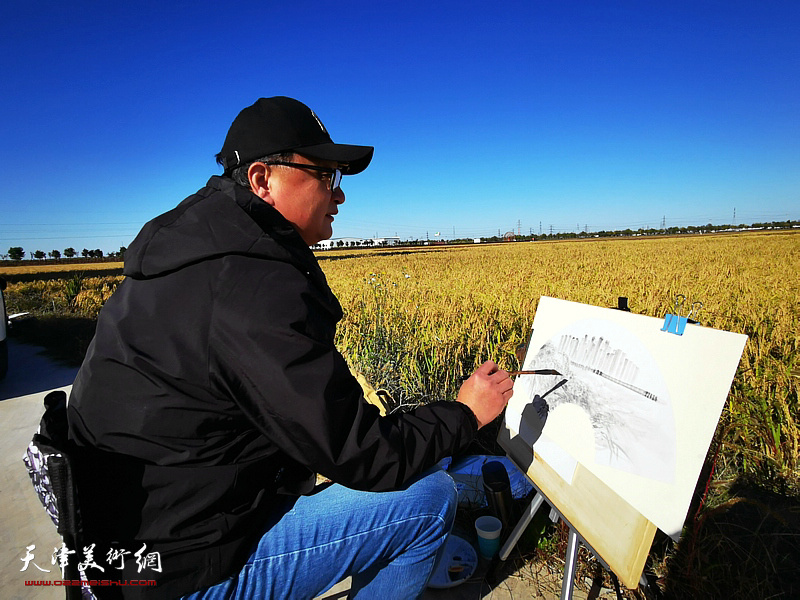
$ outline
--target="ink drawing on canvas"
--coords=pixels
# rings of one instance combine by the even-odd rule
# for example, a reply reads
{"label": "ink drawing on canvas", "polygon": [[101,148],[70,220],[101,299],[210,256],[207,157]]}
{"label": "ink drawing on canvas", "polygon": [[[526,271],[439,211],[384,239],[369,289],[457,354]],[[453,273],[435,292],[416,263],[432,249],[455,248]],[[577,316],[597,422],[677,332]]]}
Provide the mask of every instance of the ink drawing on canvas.
{"label": "ink drawing on canvas", "polygon": [[[518,375],[514,385],[514,394],[506,410],[505,424],[512,437],[517,436],[569,486],[578,467],[588,470],[604,485],[668,535],[679,537],[693,492],[747,339],[747,336],[691,324],[681,336],[662,331],[663,319],[550,298],[540,297],[523,370],[553,369],[561,375]],[[587,518],[602,518],[603,510],[599,509]]]}
{"label": "ink drawing on canvas", "polygon": [[[644,477],[670,482],[674,481],[676,449],[674,421],[669,394],[656,362],[641,342],[624,327],[611,322],[598,320],[582,320],[569,325],[550,339],[533,355],[528,355],[523,369],[555,368],[562,375],[545,377],[521,376],[515,391],[539,402],[545,401],[548,416],[564,404],[572,404],[582,409],[589,419],[594,435],[594,462]],[[541,419],[543,410],[535,414]]]}

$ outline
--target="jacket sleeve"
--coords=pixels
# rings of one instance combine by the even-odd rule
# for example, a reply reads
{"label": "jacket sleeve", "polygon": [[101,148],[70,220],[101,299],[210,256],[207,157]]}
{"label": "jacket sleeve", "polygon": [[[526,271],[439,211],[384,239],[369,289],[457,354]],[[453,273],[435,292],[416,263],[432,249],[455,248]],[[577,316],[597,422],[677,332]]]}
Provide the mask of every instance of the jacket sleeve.
{"label": "jacket sleeve", "polygon": [[477,433],[477,421],[469,408],[458,402],[437,402],[423,406],[411,412],[381,417],[377,408],[364,401],[361,388],[333,344],[332,333],[336,321],[311,280],[289,264],[274,262],[256,277],[238,278],[219,291],[212,321],[210,369],[213,382],[220,392],[234,399],[253,424],[279,449],[295,461],[339,483],[355,489],[382,491],[396,489],[443,458],[464,450]]}

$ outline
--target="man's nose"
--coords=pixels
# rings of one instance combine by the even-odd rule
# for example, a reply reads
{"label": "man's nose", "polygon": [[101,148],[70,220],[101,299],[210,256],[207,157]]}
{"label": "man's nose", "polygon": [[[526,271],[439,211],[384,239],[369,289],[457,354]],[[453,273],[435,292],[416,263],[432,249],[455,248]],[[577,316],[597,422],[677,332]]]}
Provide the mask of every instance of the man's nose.
{"label": "man's nose", "polygon": [[332,192],[332,197],[333,201],[337,204],[341,204],[345,202],[345,195],[341,187],[339,187]]}

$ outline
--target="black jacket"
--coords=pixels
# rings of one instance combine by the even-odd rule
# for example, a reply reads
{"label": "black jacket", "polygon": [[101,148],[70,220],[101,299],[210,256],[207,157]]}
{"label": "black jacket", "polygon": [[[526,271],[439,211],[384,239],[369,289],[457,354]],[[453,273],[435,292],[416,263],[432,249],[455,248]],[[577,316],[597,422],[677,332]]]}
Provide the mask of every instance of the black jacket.
{"label": "black jacket", "polygon": [[[123,571],[88,572],[90,578],[157,579],[157,588],[124,588],[125,596],[173,597],[212,585],[238,570],[261,535],[277,492],[302,493],[308,491],[315,471],[351,488],[380,491],[396,489],[444,457],[462,451],[474,437],[478,425],[470,410],[460,403],[436,402],[409,413],[380,417],[377,409],[364,401],[361,389],[334,345],[334,331],[343,313],[313,255],[291,225],[272,207],[226,178],[212,177],[205,188],[146,225],[125,254],[125,279],[102,310],[93,341],[73,387],[68,408],[70,437],[80,449],[79,493],[87,543],[96,541],[95,562],[112,546],[129,551]],[[146,553],[159,552],[162,573],[146,568],[140,573],[133,554],[146,544]]]}

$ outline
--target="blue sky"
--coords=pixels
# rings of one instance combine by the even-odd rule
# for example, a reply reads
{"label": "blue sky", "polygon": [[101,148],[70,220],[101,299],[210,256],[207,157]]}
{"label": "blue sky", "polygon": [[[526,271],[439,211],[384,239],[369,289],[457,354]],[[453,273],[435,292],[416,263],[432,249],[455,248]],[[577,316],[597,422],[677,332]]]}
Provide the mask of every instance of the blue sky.
{"label": "blue sky", "polygon": [[368,171],[343,181],[347,199],[334,225],[334,237],[399,235],[403,239],[487,236],[519,228],[525,233],[650,227],[733,222],[747,223],[800,218],[800,5],[795,1],[661,1],[649,0],[486,2],[269,2],[15,2],[3,7],[1,125],[0,254],[12,246],[48,251],[68,247],[113,250],[128,245],[145,221],[171,208],[219,172],[214,158],[237,111],[263,96],[288,95],[313,107],[337,142],[375,145],[375,157]]}

